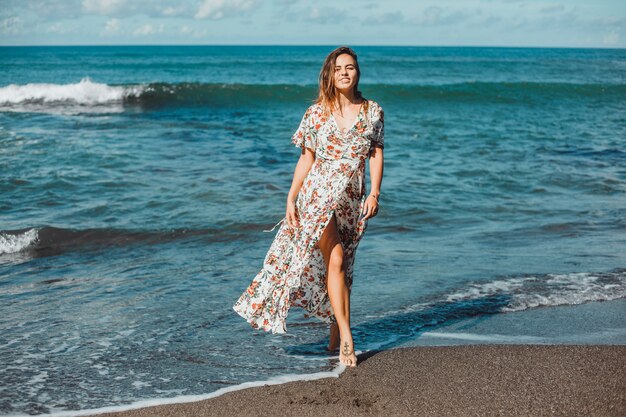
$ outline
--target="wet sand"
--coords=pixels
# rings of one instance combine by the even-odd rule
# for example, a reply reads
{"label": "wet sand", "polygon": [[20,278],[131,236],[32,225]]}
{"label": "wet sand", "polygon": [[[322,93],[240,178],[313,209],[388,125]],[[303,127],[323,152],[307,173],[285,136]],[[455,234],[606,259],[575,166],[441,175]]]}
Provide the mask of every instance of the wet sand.
{"label": "wet sand", "polygon": [[99,414],[100,417],[213,416],[465,416],[535,416],[544,415],[567,416],[626,416],[626,346],[618,345],[465,345],[405,348],[366,353],[359,357],[359,367],[346,369],[339,377],[256,387],[228,393],[216,398],[190,403],[162,405],[120,412]]}

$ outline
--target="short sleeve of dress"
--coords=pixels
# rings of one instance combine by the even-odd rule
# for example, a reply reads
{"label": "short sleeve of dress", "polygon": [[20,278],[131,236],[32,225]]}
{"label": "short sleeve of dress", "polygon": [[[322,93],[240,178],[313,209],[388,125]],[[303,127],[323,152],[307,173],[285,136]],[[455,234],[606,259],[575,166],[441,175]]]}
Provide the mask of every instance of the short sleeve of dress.
{"label": "short sleeve of dress", "polygon": [[315,115],[313,111],[313,105],[306,110],[298,128],[292,136],[292,142],[295,146],[303,148],[308,148],[315,152],[317,143],[317,130],[315,127]]}
{"label": "short sleeve of dress", "polygon": [[380,105],[376,105],[376,107],[372,121],[373,131],[372,142],[384,149],[384,111]]}

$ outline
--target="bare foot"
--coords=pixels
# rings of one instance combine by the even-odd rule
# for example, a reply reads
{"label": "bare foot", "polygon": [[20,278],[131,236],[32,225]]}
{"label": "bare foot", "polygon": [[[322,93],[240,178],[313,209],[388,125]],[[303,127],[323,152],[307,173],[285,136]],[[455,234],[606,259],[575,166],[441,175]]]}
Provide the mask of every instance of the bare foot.
{"label": "bare foot", "polygon": [[345,340],[341,342],[341,346],[339,358],[340,362],[347,366],[355,367],[357,363],[357,359],[353,349],[353,345],[352,341]]}
{"label": "bare foot", "polygon": [[331,324],[330,331],[330,338],[328,348],[328,350],[332,352],[332,351],[336,350],[339,346],[340,339],[340,335],[338,325],[336,322]]}

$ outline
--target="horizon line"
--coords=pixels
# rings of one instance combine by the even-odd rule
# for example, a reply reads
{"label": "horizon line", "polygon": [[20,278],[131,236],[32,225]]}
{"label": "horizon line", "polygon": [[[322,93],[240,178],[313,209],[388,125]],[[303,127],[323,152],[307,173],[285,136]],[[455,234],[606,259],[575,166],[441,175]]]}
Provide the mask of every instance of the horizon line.
{"label": "horizon line", "polygon": [[[274,47],[335,47],[340,44],[266,44],[262,43],[256,44],[252,43],[240,44],[187,44],[173,43],[153,44],[148,44],[26,44],[22,45],[4,44],[0,44],[0,48],[39,47],[155,47],[168,46],[191,47]],[[351,44],[351,46],[358,47],[419,48],[491,48],[514,49],[600,49],[621,50],[626,49],[626,47],[610,46],[542,46],[520,45],[411,45],[375,44]]]}

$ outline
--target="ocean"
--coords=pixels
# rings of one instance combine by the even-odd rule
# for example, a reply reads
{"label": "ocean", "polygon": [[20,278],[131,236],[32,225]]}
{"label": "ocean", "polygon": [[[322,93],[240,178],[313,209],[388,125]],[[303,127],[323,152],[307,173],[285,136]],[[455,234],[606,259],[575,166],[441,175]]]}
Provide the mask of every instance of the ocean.
{"label": "ocean", "polygon": [[[256,274],[277,230],[265,232],[284,216],[286,198],[300,151],[289,140],[317,92],[317,77],[324,58],[334,46],[114,46],[106,47],[2,47],[0,55],[0,415],[67,415],[202,398],[254,384],[338,375],[337,355],[325,353],[329,329],[297,308],[290,310],[286,334],[275,335],[252,329],[231,307]],[[450,47],[360,47],[356,47],[362,72],[360,91],[385,109],[385,166],[378,217],[372,218],[356,255],[351,319],[357,351],[412,345],[474,343],[626,343],[626,95],[626,49],[583,49]]]}

